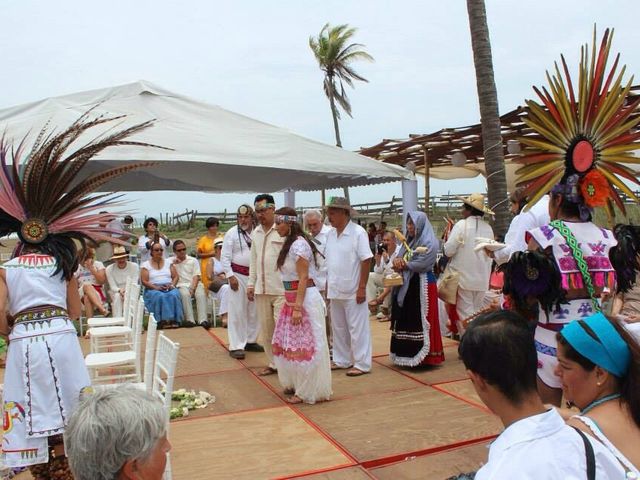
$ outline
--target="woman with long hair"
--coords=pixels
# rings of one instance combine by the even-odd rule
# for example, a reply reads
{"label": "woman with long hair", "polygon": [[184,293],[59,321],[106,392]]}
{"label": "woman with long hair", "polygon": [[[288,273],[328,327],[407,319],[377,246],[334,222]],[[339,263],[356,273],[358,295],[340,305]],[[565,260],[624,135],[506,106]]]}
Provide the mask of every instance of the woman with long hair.
{"label": "woman with long hair", "polygon": [[113,215],[98,212],[117,203],[111,195],[88,196],[106,182],[135,168],[153,165],[149,162],[115,168],[86,177],[84,168],[88,161],[107,147],[121,145],[147,145],[126,138],[150,126],[150,121],[121,131],[110,130],[83,147],[72,144],[89,129],[117,119],[104,117],[90,120],[87,113],[61,133],[54,135],[42,130],[26,160],[22,162],[22,143],[15,149],[0,139],[0,237],[17,233],[19,240],[13,259],[0,266],[0,334],[9,340],[3,394],[3,423],[2,464],[7,467],[29,467],[35,479],[73,478],[67,470],[62,437],[70,417],[76,408],[81,391],[91,384],[73,322],[81,315],[78,283],[74,275],[78,265],[76,242],[123,241],[111,237],[115,232],[104,226]]}
{"label": "woman with long hair", "polygon": [[440,329],[436,280],[433,271],[439,244],[424,212],[414,211],[408,213],[406,220],[406,239],[393,262],[394,269],[403,276],[403,284],[393,290],[392,304],[390,357],[393,363],[401,366],[436,365],[444,362],[444,354]]}
{"label": "woman with long hair", "polygon": [[558,365],[555,370],[561,382],[565,399],[580,409],[580,414],[572,417],[568,423],[598,438],[614,455],[628,472],[634,472],[636,479],[640,474],[640,372],[640,346],[621,323],[607,319],[601,312],[581,320],[571,322],[557,334],[558,346]]}
{"label": "woman with long hair", "polygon": [[317,277],[317,258],[319,254],[315,245],[305,234],[294,209],[284,206],[275,212],[275,223],[278,234],[285,239],[282,249],[277,260],[277,266],[281,275],[285,291],[285,303],[277,321],[272,341],[272,349],[280,383],[283,387],[289,403],[312,403],[328,400],[332,394],[331,385],[331,370],[325,323],[326,306],[316,285]]}

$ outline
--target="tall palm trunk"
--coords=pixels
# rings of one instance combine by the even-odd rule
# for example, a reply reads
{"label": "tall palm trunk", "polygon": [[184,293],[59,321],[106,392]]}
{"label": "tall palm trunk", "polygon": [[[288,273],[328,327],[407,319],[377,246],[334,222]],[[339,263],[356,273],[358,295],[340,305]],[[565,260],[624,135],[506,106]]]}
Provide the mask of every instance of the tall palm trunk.
{"label": "tall palm trunk", "polygon": [[[334,89],[333,76],[329,75],[329,98],[330,104],[334,127],[335,136],[336,140],[336,146],[342,149],[342,146],[339,128],[337,107],[336,107],[334,95]],[[350,201],[349,191],[348,187],[343,187],[343,194],[346,199]]]}
{"label": "tall palm trunk", "polygon": [[489,206],[495,213],[494,232],[498,235],[505,235],[510,222],[510,216],[508,208],[506,179],[497,94],[493,71],[491,47],[484,0],[467,0],[467,6],[471,36],[481,119],[482,138],[487,178],[488,196]]}

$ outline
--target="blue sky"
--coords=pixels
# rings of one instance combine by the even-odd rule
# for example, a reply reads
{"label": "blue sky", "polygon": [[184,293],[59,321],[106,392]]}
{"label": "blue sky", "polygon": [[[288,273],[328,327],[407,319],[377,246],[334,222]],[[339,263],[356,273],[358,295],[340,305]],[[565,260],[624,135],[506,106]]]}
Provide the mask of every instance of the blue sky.
{"label": "blue sky", "polygon": [[[371,81],[349,92],[355,116],[340,122],[344,147],[351,149],[372,145],[384,138],[405,138],[411,133],[426,133],[442,128],[478,123],[479,115],[465,1],[305,0],[241,1],[129,1],[91,2],[72,0],[52,2],[22,0],[4,3],[0,42],[7,47],[3,53],[3,74],[0,78],[0,108],[73,92],[110,86],[144,79],[174,91],[268,122],[320,141],[334,144],[330,111],[322,90],[322,75],[308,46],[308,37],[318,33],[324,23],[347,23],[359,29],[356,38],[377,61],[355,65],[355,69]],[[640,70],[640,31],[637,27],[638,1],[548,0],[522,1],[486,0],[500,108],[504,114],[532,96],[531,86],[545,83],[544,73],[563,52],[572,66],[576,66],[581,44],[590,40],[593,25],[616,28],[613,51],[620,51],[631,75]],[[224,195],[156,192],[127,194],[141,215],[194,208],[204,211],[220,211],[251,199],[251,195]],[[385,201],[401,192],[399,183],[351,190],[353,202]],[[485,189],[483,180],[431,181],[432,193],[463,193]],[[318,205],[319,193],[298,194],[298,205]]]}

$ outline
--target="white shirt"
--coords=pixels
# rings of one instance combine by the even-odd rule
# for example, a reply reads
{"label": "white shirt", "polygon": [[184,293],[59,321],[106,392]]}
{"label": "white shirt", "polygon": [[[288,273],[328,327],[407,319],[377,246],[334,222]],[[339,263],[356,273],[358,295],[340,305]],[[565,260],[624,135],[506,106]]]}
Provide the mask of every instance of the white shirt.
{"label": "white shirt", "polygon": [[127,279],[130,279],[131,283],[138,283],[139,279],[139,266],[133,262],[127,261],[125,268],[122,269],[118,267],[116,263],[109,265],[106,269],[106,274],[109,291],[114,293],[126,287]]}
{"label": "white shirt", "polygon": [[175,256],[170,258],[171,263],[173,264],[177,271],[179,279],[176,286],[179,288],[184,287],[189,288],[192,284],[193,278],[201,275],[201,271],[199,263],[197,259],[187,255],[184,261],[177,263],[177,259]]}
{"label": "white shirt", "polygon": [[449,264],[451,268],[460,274],[459,281],[459,287],[465,290],[478,291],[487,291],[489,287],[490,272],[492,260],[482,250],[474,251],[476,237],[490,238],[494,237],[493,231],[487,222],[478,216],[471,216],[466,219],[460,220],[454,226],[444,247],[444,254],[451,259]]}
{"label": "white shirt", "polygon": [[[327,267],[325,258],[318,256],[317,261],[318,265],[317,276],[317,286],[320,291],[326,291],[327,275]],[[330,226],[323,224],[321,230],[313,239],[320,243],[316,243],[316,247],[323,256],[326,256],[326,244],[328,235],[334,228]]]}
{"label": "white shirt", "polygon": [[387,261],[385,261],[384,257],[380,256],[380,262],[375,264],[374,268],[374,272],[381,275],[386,276],[393,272],[393,261],[397,256],[399,249],[400,249],[397,244],[393,253],[389,254]]}
{"label": "white shirt", "polygon": [[527,211],[523,211],[514,217],[505,236],[505,241],[506,247],[494,252],[494,258],[497,264],[501,265],[507,262],[513,253],[527,250],[526,232],[547,224],[551,221],[548,212],[549,195],[545,195],[542,199],[535,204],[532,208]]}
{"label": "white shirt", "polygon": [[326,247],[327,280],[327,298],[332,299],[355,299],[360,279],[362,261],[369,259],[373,256],[369,244],[368,235],[362,227],[350,221],[338,237],[336,229],[334,229],[328,233]]}
{"label": "white shirt", "polygon": [[[151,256],[151,251],[146,247],[147,242],[152,243],[154,238],[150,237],[149,238],[146,234],[139,237],[138,242],[138,251],[140,254],[140,264],[150,260]],[[171,240],[167,239],[160,238],[159,243],[163,249],[163,257],[168,258],[172,255],[170,247],[171,245]]]}
{"label": "white shirt", "polygon": [[234,276],[235,274],[231,268],[231,263],[249,267],[251,260],[251,253],[250,248],[242,234],[239,234],[238,230],[240,227],[236,225],[232,227],[225,233],[220,261],[222,264],[224,272],[227,278]]}
{"label": "white shirt", "polygon": [[[508,479],[529,480],[586,480],[586,455],[583,441],[574,428],[567,426],[555,408],[546,412],[520,420],[507,427],[491,445],[487,463],[476,473],[475,480],[504,480]],[[612,454],[601,444],[588,435],[587,436],[593,446],[596,463],[596,480],[615,479],[624,479],[624,470]]]}

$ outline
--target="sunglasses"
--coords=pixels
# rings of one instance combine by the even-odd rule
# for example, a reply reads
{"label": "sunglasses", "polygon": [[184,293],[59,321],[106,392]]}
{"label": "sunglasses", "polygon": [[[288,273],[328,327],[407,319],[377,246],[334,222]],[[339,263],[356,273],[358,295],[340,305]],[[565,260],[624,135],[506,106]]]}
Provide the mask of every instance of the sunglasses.
{"label": "sunglasses", "polygon": [[178,248],[180,249],[175,249],[175,252],[185,252],[186,250],[186,248]]}

